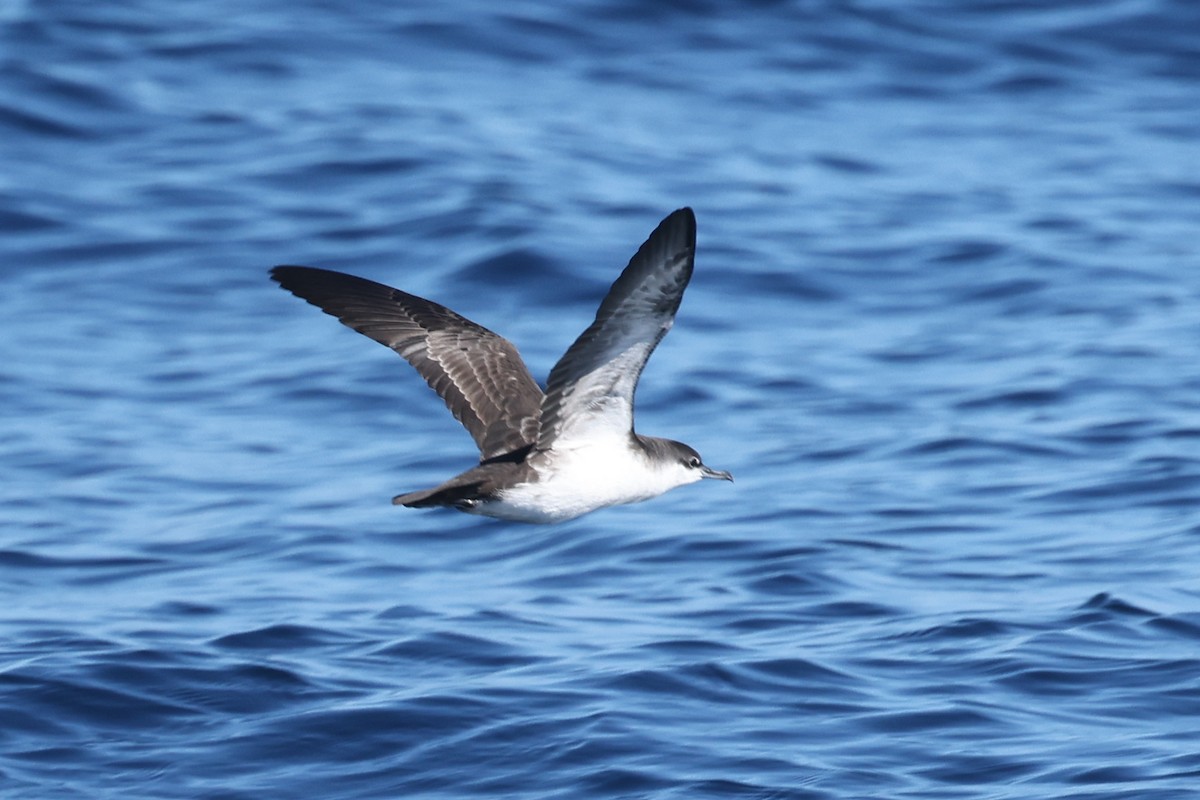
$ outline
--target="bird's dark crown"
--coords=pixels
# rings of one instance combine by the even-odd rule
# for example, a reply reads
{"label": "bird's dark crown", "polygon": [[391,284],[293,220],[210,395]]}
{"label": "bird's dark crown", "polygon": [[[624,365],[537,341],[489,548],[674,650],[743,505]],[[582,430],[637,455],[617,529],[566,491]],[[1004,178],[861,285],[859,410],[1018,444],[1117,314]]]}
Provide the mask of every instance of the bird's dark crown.
{"label": "bird's dark crown", "polygon": [[668,462],[673,461],[692,467],[698,467],[702,465],[700,454],[693,448],[688,445],[678,441],[663,438],[644,436],[635,434],[635,438],[642,447],[654,461]]}

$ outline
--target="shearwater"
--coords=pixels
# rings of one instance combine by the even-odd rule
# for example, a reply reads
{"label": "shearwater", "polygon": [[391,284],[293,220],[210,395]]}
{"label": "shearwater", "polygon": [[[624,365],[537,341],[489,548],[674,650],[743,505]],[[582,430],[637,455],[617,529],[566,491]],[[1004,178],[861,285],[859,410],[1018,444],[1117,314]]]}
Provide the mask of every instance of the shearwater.
{"label": "shearwater", "polygon": [[391,348],[410,363],[442,399],[475,441],[481,453],[479,464],[433,488],[397,495],[392,503],[416,508],[449,507],[474,514],[530,523],[559,523],[608,506],[644,501],[703,478],[733,479],[730,473],[707,467],[693,448],[678,441],[636,434],[632,421],[635,389],[647,360],[671,326],[693,271],[696,230],[693,210],[684,207],[667,216],[634,255],[601,304],[593,323],[581,334],[552,369],[543,393],[510,341],[438,304],[369,280],[327,270],[298,266],[276,266],[270,274],[281,286],[359,332]]}

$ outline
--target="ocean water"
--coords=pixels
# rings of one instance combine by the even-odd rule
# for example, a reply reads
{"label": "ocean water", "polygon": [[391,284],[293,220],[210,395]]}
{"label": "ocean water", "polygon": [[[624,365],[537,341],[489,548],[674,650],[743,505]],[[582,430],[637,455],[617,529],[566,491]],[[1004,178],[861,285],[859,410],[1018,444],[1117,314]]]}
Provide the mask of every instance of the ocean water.
{"label": "ocean water", "polygon": [[[7,800],[186,798],[1062,798],[1162,800],[1200,797],[1200,5],[1187,0],[794,0],[790,2],[327,2],[83,3],[0,1],[0,795]],[[515,341],[540,379],[589,320],[608,285],[662,215],[690,204],[700,220],[696,273],[674,329],[650,362],[639,391],[639,431],[685,440],[734,476],[549,528],[391,507],[392,494],[429,485],[473,463],[472,442],[404,362],[272,285],[267,268],[293,262],[350,271],[438,300]]]}

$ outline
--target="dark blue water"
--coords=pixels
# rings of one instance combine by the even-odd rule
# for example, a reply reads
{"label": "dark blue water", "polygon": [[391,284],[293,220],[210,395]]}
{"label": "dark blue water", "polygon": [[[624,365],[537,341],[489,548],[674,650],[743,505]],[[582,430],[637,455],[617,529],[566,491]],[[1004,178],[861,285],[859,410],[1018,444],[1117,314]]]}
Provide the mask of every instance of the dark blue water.
{"label": "dark blue water", "polygon": [[[0,17],[0,796],[22,800],[69,798],[1192,798],[1200,794],[1200,9],[1191,0],[578,3],[6,2]],[[700,218],[698,267],[675,329],[650,363],[639,394],[639,430],[688,441],[739,482],[688,486],[655,501],[544,528],[390,506],[392,494],[430,485],[473,462],[472,442],[404,362],[271,285],[266,268],[289,261],[351,271],[439,300],[516,341],[539,378],[588,321],[608,284],[663,214],[686,203]]]}

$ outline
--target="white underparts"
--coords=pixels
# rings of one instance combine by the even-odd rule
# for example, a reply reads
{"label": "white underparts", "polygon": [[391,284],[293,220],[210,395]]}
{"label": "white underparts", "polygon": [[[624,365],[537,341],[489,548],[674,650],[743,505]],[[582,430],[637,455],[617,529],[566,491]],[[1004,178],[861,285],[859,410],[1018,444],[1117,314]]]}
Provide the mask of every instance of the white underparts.
{"label": "white underparts", "polygon": [[568,449],[556,449],[537,455],[532,464],[541,477],[538,481],[516,485],[501,492],[498,499],[467,510],[473,513],[517,521],[549,523],[565,521],[607,506],[639,502],[656,497],[673,488],[700,480],[702,476],[699,471],[677,462],[653,463],[640,448],[632,448],[629,437],[607,437],[578,443]]}

